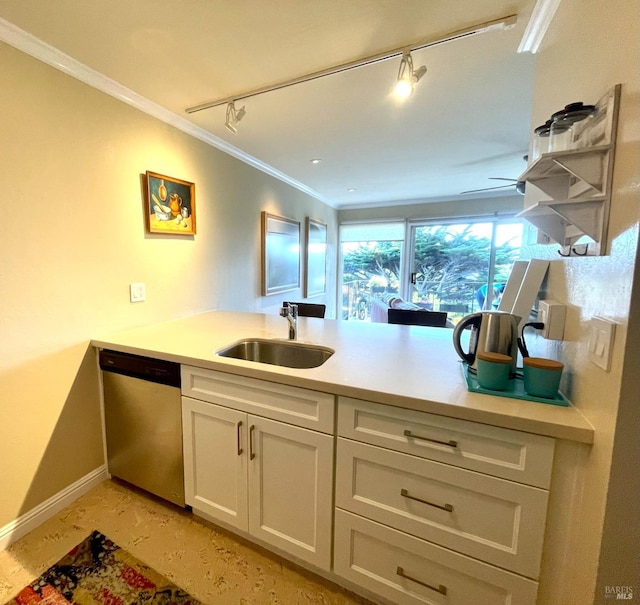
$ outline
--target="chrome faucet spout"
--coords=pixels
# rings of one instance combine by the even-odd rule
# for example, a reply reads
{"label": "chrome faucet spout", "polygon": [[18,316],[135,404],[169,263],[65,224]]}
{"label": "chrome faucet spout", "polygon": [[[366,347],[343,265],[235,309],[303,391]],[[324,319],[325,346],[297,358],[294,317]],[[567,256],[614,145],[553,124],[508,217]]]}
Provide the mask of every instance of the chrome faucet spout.
{"label": "chrome faucet spout", "polygon": [[280,310],[280,316],[284,317],[288,320],[289,328],[289,340],[296,340],[297,338],[298,305],[294,304],[289,304],[284,306]]}

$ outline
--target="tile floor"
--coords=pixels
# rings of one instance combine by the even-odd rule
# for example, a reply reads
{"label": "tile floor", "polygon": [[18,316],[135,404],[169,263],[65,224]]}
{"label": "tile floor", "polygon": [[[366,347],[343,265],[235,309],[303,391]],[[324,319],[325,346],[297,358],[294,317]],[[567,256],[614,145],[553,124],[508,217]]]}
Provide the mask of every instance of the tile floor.
{"label": "tile floor", "polygon": [[274,555],[212,525],[179,508],[114,481],[105,481],[0,554],[0,603],[4,603],[96,529],[206,604],[278,605],[365,605],[369,602]]}

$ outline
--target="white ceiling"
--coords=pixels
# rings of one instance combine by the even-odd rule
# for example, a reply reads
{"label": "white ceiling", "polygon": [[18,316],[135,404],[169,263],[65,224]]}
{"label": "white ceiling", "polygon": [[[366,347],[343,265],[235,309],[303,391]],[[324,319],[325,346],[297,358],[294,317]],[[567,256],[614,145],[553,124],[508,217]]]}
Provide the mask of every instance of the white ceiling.
{"label": "white ceiling", "polygon": [[[502,185],[489,177],[515,178],[524,171],[529,138],[534,56],[516,52],[535,0],[47,0],[0,0],[0,18],[56,49],[210,134],[210,142],[269,170],[337,208],[460,199],[460,191]],[[519,17],[515,27],[506,31],[493,31],[413,52],[414,66],[426,65],[427,71],[408,100],[400,104],[391,93],[400,60],[396,58],[239,101],[247,109],[236,136],[225,130],[225,106],[186,115],[187,108],[421,41],[440,37],[457,30],[514,14]],[[311,165],[312,158],[322,158],[322,163]],[[498,191],[513,194],[513,188]]]}

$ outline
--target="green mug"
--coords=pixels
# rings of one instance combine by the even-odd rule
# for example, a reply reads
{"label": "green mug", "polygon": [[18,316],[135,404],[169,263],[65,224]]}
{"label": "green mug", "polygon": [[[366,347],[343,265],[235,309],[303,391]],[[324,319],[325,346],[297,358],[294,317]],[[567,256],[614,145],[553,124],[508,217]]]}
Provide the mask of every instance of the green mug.
{"label": "green mug", "polygon": [[477,354],[476,365],[476,377],[479,385],[485,389],[501,391],[508,389],[512,361],[512,357],[501,353],[486,352]]}
{"label": "green mug", "polygon": [[551,359],[532,357],[525,357],[523,361],[524,389],[530,395],[538,397],[553,399],[557,397],[560,382],[564,365],[560,362]]}

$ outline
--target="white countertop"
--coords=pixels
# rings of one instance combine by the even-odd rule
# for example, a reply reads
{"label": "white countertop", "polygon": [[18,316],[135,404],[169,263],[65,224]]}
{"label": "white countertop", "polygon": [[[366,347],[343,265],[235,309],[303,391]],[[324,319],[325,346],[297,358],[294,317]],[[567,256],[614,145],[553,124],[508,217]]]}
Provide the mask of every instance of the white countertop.
{"label": "white countertop", "polygon": [[96,347],[135,353],[221,371],[452,417],[586,443],[593,443],[593,428],[576,409],[509,398],[469,392],[461,370],[461,363],[453,347],[451,329],[344,321],[299,317],[298,341],[331,347],[336,352],[320,367],[309,369],[295,369],[216,356],[216,351],[240,339],[249,337],[287,340],[288,322],[279,316],[251,313],[214,311],[199,315],[95,338],[91,343]]}

